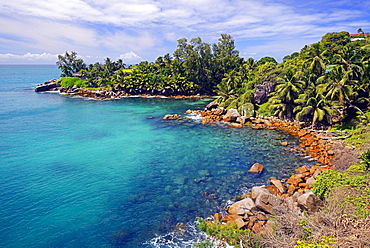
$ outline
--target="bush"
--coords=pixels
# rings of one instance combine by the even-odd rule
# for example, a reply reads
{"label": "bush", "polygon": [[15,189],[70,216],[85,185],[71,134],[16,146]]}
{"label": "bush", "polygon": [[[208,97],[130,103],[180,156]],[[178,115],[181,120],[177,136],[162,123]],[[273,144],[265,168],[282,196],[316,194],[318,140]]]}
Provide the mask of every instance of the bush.
{"label": "bush", "polygon": [[79,88],[87,88],[86,80],[82,80],[76,77],[63,77],[59,80],[61,80],[61,87],[67,88],[69,87],[73,87],[75,86]]}
{"label": "bush", "polygon": [[327,197],[333,188],[337,186],[341,186],[345,184],[345,179],[344,174],[340,172],[335,170],[330,169],[323,172],[319,175],[314,183],[313,188],[313,193],[321,199],[323,199]]}
{"label": "bush", "polygon": [[272,105],[270,102],[267,102],[260,105],[256,105],[258,106],[257,115],[260,116],[273,116]]}
{"label": "bush", "polygon": [[328,248],[332,247],[330,245],[335,243],[335,241],[333,238],[329,238],[324,236],[322,239],[322,240],[310,242],[305,240],[301,240],[299,238],[297,241],[297,245],[294,246],[294,248]]}
{"label": "bush", "polygon": [[360,159],[362,159],[365,165],[367,171],[368,169],[369,171],[370,165],[370,150],[367,151],[360,156]]}
{"label": "bush", "polygon": [[[226,224],[226,225],[219,223],[215,223],[207,222],[201,218],[197,218],[198,222],[199,222],[198,226],[197,226],[199,230],[205,232],[212,237],[213,237],[219,240],[224,241],[230,245],[234,245],[236,247],[241,247],[239,246],[241,242],[245,241],[244,238],[252,236],[252,232],[249,230],[242,230],[237,228],[236,224],[232,225]],[[258,243],[259,242],[254,242],[251,247],[256,247],[254,248],[260,247]],[[204,243],[200,243],[199,245],[209,245],[209,241]]]}

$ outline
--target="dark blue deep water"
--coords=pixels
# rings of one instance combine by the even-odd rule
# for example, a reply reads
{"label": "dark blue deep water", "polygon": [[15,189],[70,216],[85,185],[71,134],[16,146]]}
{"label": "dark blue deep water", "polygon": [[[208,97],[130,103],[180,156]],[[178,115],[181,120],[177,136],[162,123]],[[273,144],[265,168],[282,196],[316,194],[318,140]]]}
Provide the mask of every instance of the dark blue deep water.
{"label": "dark blue deep water", "polygon": [[[253,186],[265,184],[270,176],[284,178],[298,166],[307,163],[294,154],[285,150],[279,143],[286,141],[293,145],[298,143],[294,137],[272,130],[254,130],[248,127],[240,129],[217,125],[201,125],[199,121],[185,118],[179,121],[161,120],[165,114],[178,113],[184,117],[186,109],[202,109],[210,100],[192,100],[128,98],[110,101],[99,101],[68,97],[53,93],[35,93],[33,89],[35,85],[59,76],[60,72],[55,66],[0,66],[0,243],[1,247],[190,247],[192,242],[202,239],[202,235],[193,228],[196,216],[207,217],[224,208],[233,196],[244,193]],[[267,168],[262,175],[252,175],[246,171],[255,162],[262,163]],[[188,225],[188,234],[182,235],[172,232],[179,221]]]}

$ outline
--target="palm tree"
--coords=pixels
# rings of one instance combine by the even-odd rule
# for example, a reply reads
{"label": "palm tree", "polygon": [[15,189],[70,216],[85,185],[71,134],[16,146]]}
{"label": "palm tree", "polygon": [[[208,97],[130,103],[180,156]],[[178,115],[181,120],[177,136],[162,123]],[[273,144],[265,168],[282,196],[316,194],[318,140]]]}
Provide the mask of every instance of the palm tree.
{"label": "palm tree", "polygon": [[351,79],[358,79],[360,78],[362,73],[361,62],[361,53],[362,51],[349,46],[346,46],[337,52],[339,53],[334,55],[334,59],[336,60],[336,64],[343,66],[346,71],[350,71],[350,75]]}
{"label": "palm tree", "polygon": [[307,59],[305,60],[303,65],[304,69],[308,70],[309,74],[309,77],[312,82],[315,82],[317,78],[318,78],[324,74],[328,61],[327,57],[329,52],[325,50],[323,50],[323,48],[320,43],[316,43],[308,47],[306,51],[306,55]]}
{"label": "palm tree", "polygon": [[327,74],[319,78],[318,82],[322,84],[320,86],[319,84],[320,92],[325,94],[326,98],[333,101],[337,101],[344,104],[347,100],[348,102],[351,97],[353,92],[352,90],[351,81],[349,76],[351,72],[350,71],[346,71],[343,67],[339,65],[334,65],[336,66],[332,66]]}
{"label": "palm tree", "polygon": [[319,92],[324,94],[327,99],[330,100],[335,101],[342,105],[348,112],[348,108],[351,107],[363,114],[363,112],[358,106],[354,105],[357,104],[356,100],[359,94],[353,89],[358,85],[358,81],[350,79],[351,71],[346,71],[343,66],[338,65],[334,65],[327,74],[319,78],[318,81],[322,83],[319,87]]}
{"label": "palm tree", "polygon": [[312,124],[311,123],[312,128],[319,122],[325,122],[331,125],[331,118],[333,111],[331,108],[330,102],[325,98],[323,94],[319,93],[315,85],[311,83],[311,85],[306,89],[304,93],[300,94],[299,98],[295,101],[298,105],[294,110],[296,113],[296,119],[300,121],[304,121],[309,120]]}
{"label": "palm tree", "polygon": [[283,119],[293,120],[294,114],[294,109],[297,105],[294,101],[298,98],[299,94],[305,83],[297,78],[290,69],[283,77],[283,81],[279,83],[276,87],[274,94],[270,99],[271,102],[276,115],[280,118]]}

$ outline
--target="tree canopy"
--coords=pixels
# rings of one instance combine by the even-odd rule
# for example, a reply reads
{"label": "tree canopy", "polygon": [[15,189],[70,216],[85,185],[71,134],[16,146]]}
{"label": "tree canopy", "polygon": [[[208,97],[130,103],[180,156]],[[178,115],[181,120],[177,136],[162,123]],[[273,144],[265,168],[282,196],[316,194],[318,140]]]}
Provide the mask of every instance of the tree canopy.
{"label": "tree canopy", "polygon": [[[119,90],[129,94],[192,95],[196,94],[219,95],[217,102],[226,108],[235,108],[242,112],[246,105],[253,106],[257,114],[272,114],[284,119],[305,121],[315,126],[331,124],[333,119],[340,120],[352,117],[367,110],[370,103],[369,89],[370,73],[370,46],[366,37],[362,40],[352,41],[348,32],[326,33],[319,42],[304,46],[300,52],[295,52],[284,57],[283,62],[279,64],[273,57],[264,57],[259,60],[251,58],[245,60],[239,56],[234,40],[229,34],[222,34],[217,43],[211,44],[206,43],[199,37],[188,40],[184,38],[178,40],[177,48],[173,53],[158,57],[154,63],[145,61],[135,66],[126,67],[122,60],[112,61],[108,58],[102,63],[97,63],[86,66],[82,59],[78,58],[76,52],[67,53],[58,56],[57,66],[61,69],[63,77],[69,77],[78,72],[84,81],[80,84],[92,88],[109,88]],[[254,102],[253,95],[258,85],[262,85],[270,90],[266,94],[267,103]]]}

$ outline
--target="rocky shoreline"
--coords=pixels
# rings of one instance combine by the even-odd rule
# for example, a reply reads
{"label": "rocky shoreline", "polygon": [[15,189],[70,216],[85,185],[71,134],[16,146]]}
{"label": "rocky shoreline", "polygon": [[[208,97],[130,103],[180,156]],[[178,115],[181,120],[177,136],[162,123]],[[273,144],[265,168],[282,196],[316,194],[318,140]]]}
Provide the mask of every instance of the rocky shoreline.
{"label": "rocky shoreline", "polygon": [[139,94],[140,95],[132,94],[128,94],[122,91],[117,87],[109,90],[103,89],[90,89],[75,87],[66,87],[68,88],[61,87],[59,80],[54,79],[45,82],[45,83],[37,85],[35,88],[35,92],[58,92],[61,94],[69,96],[78,96],[78,97],[94,99],[99,100],[110,100],[136,96],[145,97],[172,98],[185,99],[190,99],[194,98],[195,99],[208,98],[211,96],[203,96],[199,94],[195,95],[161,95]]}
{"label": "rocky shoreline", "polygon": [[[234,225],[240,229],[248,229],[255,233],[262,233],[271,232],[274,221],[273,216],[280,216],[286,214],[291,214],[297,216],[303,216],[305,212],[311,213],[320,211],[324,206],[324,202],[317,197],[311,190],[316,179],[319,174],[324,171],[331,168],[344,170],[353,162],[357,162],[357,156],[352,156],[358,152],[353,148],[344,146],[341,142],[323,138],[321,133],[304,127],[304,123],[284,121],[279,119],[270,117],[260,118],[241,116],[236,109],[230,109],[227,111],[223,108],[212,102],[202,111],[187,110],[187,114],[196,114],[203,118],[201,120],[202,124],[214,123],[222,121],[235,128],[240,128],[246,125],[250,126],[254,129],[274,129],[283,131],[296,136],[300,139],[300,146],[286,149],[288,150],[297,151],[304,156],[309,156],[314,160],[318,162],[317,166],[304,166],[296,169],[296,173],[285,179],[281,180],[271,177],[267,186],[253,187],[249,193],[236,197],[236,202],[229,206],[226,214],[216,213],[213,217],[213,221],[207,221],[206,224],[211,226],[221,224]],[[249,172],[254,173],[260,173],[263,169],[263,165],[256,163]],[[179,115],[165,116],[165,119],[177,119]],[[282,142],[281,145],[288,146],[288,142]],[[343,157],[350,157],[350,159],[343,159]],[[340,163],[341,159],[345,165]]]}
{"label": "rocky shoreline", "polygon": [[[285,121],[271,117],[256,117],[240,115],[236,109],[225,110],[213,101],[203,111],[197,110],[188,110],[187,113],[199,115],[203,124],[223,122],[234,128],[241,128],[245,126],[250,126],[254,129],[274,129],[283,131],[298,137],[301,145],[291,148],[287,142],[282,142],[281,145],[288,147],[284,149],[298,152],[303,156],[308,156],[318,162],[317,166],[304,166],[296,169],[296,173],[285,179],[281,180],[271,177],[267,186],[253,187],[249,193],[236,197],[236,202],[229,206],[226,214],[216,213],[213,217],[213,221],[206,221],[207,225],[227,224],[234,225],[241,229],[248,229],[256,233],[270,232],[274,216],[278,216],[284,214],[303,215],[304,212],[315,212],[320,211],[324,204],[311,190],[318,175],[325,170],[332,169],[344,170],[352,162],[356,162],[357,156],[352,155],[358,152],[351,148],[344,146],[341,142],[328,139],[323,139],[321,134],[315,131],[304,127],[304,123]],[[65,95],[104,100],[118,99],[133,96],[116,89],[107,90],[101,89],[95,90],[73,87],[64,88],[60,86],[59,81],[54,79],[39,85],[35,88],[35,92],[56,91]],[[208,96],[167,96],[139,95],[143,97],[199,98],[208,98]],[[176,119],[181,116],[175,113],[174,115],[167,115],[162,119]],[[259,164],[257,171],[250,170],[251,173],[260,173],[264,166]],[[344,156],[349,153],[351,156]]]}

